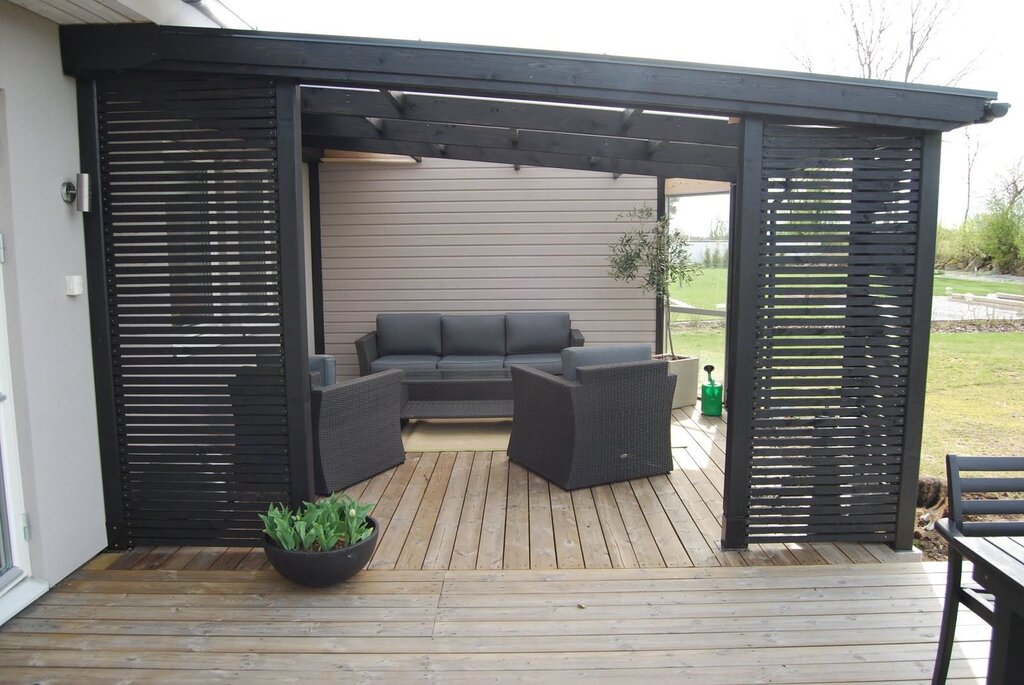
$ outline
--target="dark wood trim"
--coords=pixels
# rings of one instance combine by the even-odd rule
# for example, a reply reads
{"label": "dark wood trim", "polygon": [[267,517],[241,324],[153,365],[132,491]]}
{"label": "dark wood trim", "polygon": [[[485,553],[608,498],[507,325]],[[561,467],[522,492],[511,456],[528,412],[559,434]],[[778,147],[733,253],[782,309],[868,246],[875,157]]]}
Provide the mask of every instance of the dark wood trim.
{"label": "dark wood trim", "polygon": [[897,549],[912,549],[917,500],[917,485],[919,477],[927,376],[937,221],[941,143],[941,135],[937,133],[925,133],[922,137],[921,166],[917,235],[917,249],[914,268],[914,289],[904,422],[903,445],[896,536],[893,547]]}
{"label": "dark wood trim", "polygon": [[314,479],[312,437],[312,419],[308,364],[308,334],[304,244],[301,166],[302,160],[301,120],[297,84],[284,82],[276,85],[277,115],[278,200],[280,241],[282,324],[284,339],[285,380],[288,411],[288,432],[292,505],[296,505],[314,496]]}
{"label": "dark wood trim", "polygon": [[320,192],[320,158],[307,162],[309,193],[309,211],[312,296],[313,312],[314,349],[316,354],[324,354],[325,342],[322,242]]}
{"label": "dark wood trim", "polygon": [[[648,114],[642,113],[636,116],[627,134],[622,131],[622,116],[620,111],[570,107],[521,102],[456,98],[410,93],[405,96],[406,106],[400,117],[403,121],[475,125],[600,136],[623,137],[645,140],[670,141],[737,148],[740,140],[739,127],[725,120]],[[395,111],[378,92],[302,86],[303,117],[312,114],[325,114],[395,118]]]}
{"label": "dark wood trim", "polygon": [[537,131],[520,128],[412,121],[397,119],[373,119],[382,123],[379,127],[372,125],[365,117],[334,114],[303,114],[303,130],[306,135],[317,137],[334,137],[468,146],[529,152],[547,152],[588,158],[592,156],[668,164],[704,166],[720,169],[735,169],[737,162],[737,147],[676,142],[663,143],[655,148],[652,141],[645,139],[561,132]]}
{"label": "dark wood trim", "polygon": [[725,385],[723,389],[723,405],[727,411],[731,412],[731,393],[729,379],[731,374],[730,363],[736,353],[735,349],[737,341],[732,329],[734,324],[728,312],[735,308],[740,294],[736,282],[736,276],[739,272],[737,257],[739,253],[738,241],[739,189],[737,183],[730,185],[729,202],[730,211],[728,225],[727,291],[726,296],[727,309],[725,321],[726,349],[723,363],[725,368],[717,370],[718,376]]}
{"label": "dark wood trim", "polygon": [[587,157],[574,155],[455,145],[394,141],[381,139],[333,137],[308,135],[303,138],[306,145],[333,149],[403,155],[417,157],[457,159],[501,164],[571,169],[612,173],[691,178],[731,182],[736,180],[736,169],[631,160],[594,156]]}
{"label": "dark wood trim", "polygon": [[394,90],[458,94],[734,116],[777,116],[824,123],[846,123],[944,130],[996,116],[995,93],[799,73],[609,56],[419,42],[131,24],[62,26],[60,32],[64,71],[71,76],[90,76],[107,71],[137,69],[233,74],[257,74],[312,84],[340,84]]}
{"label": "dark wood trim", "polygon": [[125,524],[122,475],[118,438],[116,400],[113,370],[111,333],[110,329],[108,284],[106,272],[106,244],[104,232],[104,199],[101,190],[101,178],[96,82],[91,79],[79,79],[77,85],[77,100],[81,170],[91,175],[91,211],[83,214],[84,235],[92,349],[101,473],[108,544],[113,549],[123,549],[132,546],[128,528]]}
{"label": "dark wood trim", "polygon": [[[671,333],[666,330],[666,324],[670,316],[666,308],[666,303],[661,297],[655,296],[655,319],[656,323],[655,340],[655,354],[663,354],[666,349],[666,336]],[[657,177],[656,213],[659,220],[667,215],[667,199],[665,193],[665,177]]]}
{"label": "dark wood trim", "polygon": [[743,121],[742,163],[739,172],[736,226],[730,237],[730,255],[735,269],[730,274],[730,298],[728,310],[728,327],[730,339],[728,364],[729,370],[728,379],[730,403],[727,432],[725,483],[723,498],[723,547],[731,549],[742,548],[747,545],[750,484],[750,467],[752,443],[753,383],[755,360],[757,271],[759,255],[758,240],[761,222],[763,147],[763,123],[755,118]]}

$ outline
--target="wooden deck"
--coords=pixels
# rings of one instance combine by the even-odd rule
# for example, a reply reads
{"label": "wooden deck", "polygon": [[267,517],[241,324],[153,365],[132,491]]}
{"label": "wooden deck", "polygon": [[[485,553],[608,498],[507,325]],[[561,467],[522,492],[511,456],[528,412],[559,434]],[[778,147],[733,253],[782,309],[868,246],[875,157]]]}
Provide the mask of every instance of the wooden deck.
{"label": "wooden deck", "polygon": [[[373,512],[383,531],[369,568],[374,570],[565,569],[660,568],[815,565],[912,561],[918,557],[914,553],[897,554],[884,544],[833,543],[752,545],[745,551],[725,551],[720,548],[725,436],[725,422],[701,416],[695,408],[674,411],[672,432],[675,469],[671,474],[568,492],[510,462],[504,452],[447,452],[409,453],[404,464],[348,489],[349,494],[377,504]],[[215,570],[258,569],[266,564],[262,551],[254,548],[138,547],[117,562],[118,568]]]}
{"label": "wooden deck", "polygon": [[[945,565],[940,563],[766,567],[512,571],[457,570],[366,571],[338,588],[312,591],[290,585],[270,570],[113,570],[120,556],[108,553],[97,558],[0,629],[0,683],[238,683],[345,682],[499,682],[562,683],[598,678],[620,682],[765,683],[924,683],[929,680],[938,631]],[[988,628],[966,610],[961,617],[950,683],[983,682]]]}

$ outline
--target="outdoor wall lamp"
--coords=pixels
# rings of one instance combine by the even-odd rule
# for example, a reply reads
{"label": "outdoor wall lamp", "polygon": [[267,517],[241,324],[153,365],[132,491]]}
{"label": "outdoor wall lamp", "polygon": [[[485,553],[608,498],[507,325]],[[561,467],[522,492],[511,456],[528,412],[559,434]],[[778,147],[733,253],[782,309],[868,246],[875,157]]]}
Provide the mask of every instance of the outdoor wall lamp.
{"label": "outdoor wall lamp", "polygon": [[89,212],[91,207],[90,198],[90,178],[89,174],[83,173],[77,173],[75,182],[67,181],[63,182],[60,187],[60,194],[61,198],[64,202],[69,204],[74,203],[77,211],[82,212]]}

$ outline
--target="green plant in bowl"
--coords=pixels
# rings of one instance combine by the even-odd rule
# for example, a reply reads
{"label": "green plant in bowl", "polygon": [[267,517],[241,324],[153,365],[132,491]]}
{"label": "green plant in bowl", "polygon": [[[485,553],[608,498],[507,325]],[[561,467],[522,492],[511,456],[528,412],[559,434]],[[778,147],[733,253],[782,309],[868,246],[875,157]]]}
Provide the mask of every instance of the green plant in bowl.
{"label": "green plant in bowl", "polygon": [[268,538],[284,550],[319,551],[328,551],[353,545],[369,537],[373,531],[368,521],[368,515],[374,505],[361,503],[345,495],[333,495],[315,502],[305,502],[295,511],[281,504],[271,504],[266,514],[259,515],[264,525],[263,531]]}

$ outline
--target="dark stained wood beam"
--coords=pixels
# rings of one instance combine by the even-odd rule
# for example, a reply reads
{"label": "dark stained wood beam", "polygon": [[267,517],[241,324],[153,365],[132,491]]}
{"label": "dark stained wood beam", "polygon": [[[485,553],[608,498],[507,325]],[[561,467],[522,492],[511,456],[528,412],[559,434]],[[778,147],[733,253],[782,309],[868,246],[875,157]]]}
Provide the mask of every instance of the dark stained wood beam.
{"label": "dark stained wood beam", "polygon": [[643,108],[628,108],[623,111],[622,115],[621,128],[623,132],[628,132],[635,119],[643,112]]}
{"label": "dark stained wood beam", "polygon": [[596,157],[592,159],[574,155],[446,144],[441,155],[437,144],[431,143],[396,141],[377,138],[351,138],[323,136],[314,136],[307,133],[304,137],[304,144],[329,149],[373,152],[420,157],[438,157],[512,165],[573,169],[600,172],[735,182],[736,170],[658,162]]}
{"label": "dark stained wood beam", "polygon": [[650,141],[537,131],[519,129],[515,139],[506,128],[416,122],[387,118],[380,129],[366,124],[365,118],[345,116],[306,114],[303,118],[303,130],[306,135],[352,138],[366,137],[408,142],[439,143],[490,148],[554,153],[586,157],[615,158],[676,164],[699,165],[731,170],[736,169],[737,149],[730,147],[667,143],[658,146],[652,151]]}
{"label": "dark stained wood beam", "polygon": [[779,71],[586,54],[421,42],[131,24],[60,26],[63,69],[70,76],[90,76],[125,70],[259,75],[305,83],[588,104],[597,106],[741,116],[755,115],[829,124],[836,123],[946,130],[998,115],[990,106],[997,94],[990,92]]}
{"label": "dark stained wood beam", "polygon": [[[613,110],[528,103],[473,99],[406,93],[404,110],[401,115],[402,120],[475,125],[645,139],[736,147],[739,141],[739,127],[728,124],[726,120],[642,113],[634,116],[628,136],[622,136],[622,112]],[[302,87],[303,111],[307,114],[332,114],[386,118],[395,116],[394,109],[381,93],[331,88]]]}
{"label": "dark stained wood beam", "polygon": [[396,112],[401,113],[405,111],[405,94],[400,91],[392,91],[384,89],[380,92],[394,109]]}

